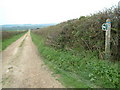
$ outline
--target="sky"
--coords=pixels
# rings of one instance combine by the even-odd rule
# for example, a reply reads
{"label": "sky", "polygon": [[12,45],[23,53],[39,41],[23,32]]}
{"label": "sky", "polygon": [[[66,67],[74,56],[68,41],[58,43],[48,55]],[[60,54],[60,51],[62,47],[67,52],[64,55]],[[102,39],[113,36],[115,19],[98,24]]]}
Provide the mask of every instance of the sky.
{"label": "sky", "polygon": [[54,23],[58,23],[72,19],[79,18],[80,16],[84,16],[92,14],[97,12],[106,8],[110,8],[112,6],[117,5],[120,0],[0,0],[0,25],[7,24],[43,24]]}

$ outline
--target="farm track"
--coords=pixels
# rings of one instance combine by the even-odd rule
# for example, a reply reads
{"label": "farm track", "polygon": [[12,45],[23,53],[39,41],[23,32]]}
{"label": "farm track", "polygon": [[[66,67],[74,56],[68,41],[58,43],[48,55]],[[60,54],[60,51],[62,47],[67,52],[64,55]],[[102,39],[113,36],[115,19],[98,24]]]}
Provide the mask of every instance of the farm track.
{"label": "farm track", "polygon": [[33,43],[31,39],[30,32],[29,30],[26,34],[16,41],[6,48],[2,53],[2,87],[5,88],[63,88],[63,86],[55,79],[57,78],[52,76],[52,72],[45,66],[37,50],[37,49]]}

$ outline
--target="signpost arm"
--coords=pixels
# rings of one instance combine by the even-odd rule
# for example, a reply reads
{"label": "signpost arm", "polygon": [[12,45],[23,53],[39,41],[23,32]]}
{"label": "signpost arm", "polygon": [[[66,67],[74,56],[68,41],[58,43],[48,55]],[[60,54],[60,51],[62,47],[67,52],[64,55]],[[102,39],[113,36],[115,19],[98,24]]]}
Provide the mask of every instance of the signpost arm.
{"label": "signpost arm", "polygon": [[111,34],[110,36],[111,32],[111,21],[112,20],[108,19],[106,21],[107,26],[108,26],[106,31],[105,44],[105,59],[108,60],[109,60],[111,55],[110,50],[110,40]]}

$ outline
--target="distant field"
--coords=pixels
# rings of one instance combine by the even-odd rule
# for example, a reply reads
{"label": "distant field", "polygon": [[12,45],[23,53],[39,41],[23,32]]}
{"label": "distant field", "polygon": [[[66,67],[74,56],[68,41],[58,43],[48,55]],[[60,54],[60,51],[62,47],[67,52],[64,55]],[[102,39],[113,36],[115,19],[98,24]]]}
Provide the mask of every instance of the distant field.
{"label": "distant field", "polygon": [[4,31],[8,30],[7,31],[13,30],[11,31],[16,30],[14,31],[19,30],[24,30],[33,29],[37,29],[49,26],[54,25],[56,24],[9,24],[11,25],[7,24],[9,25],[1,25],[0,26],[2,26],[2,30]]}

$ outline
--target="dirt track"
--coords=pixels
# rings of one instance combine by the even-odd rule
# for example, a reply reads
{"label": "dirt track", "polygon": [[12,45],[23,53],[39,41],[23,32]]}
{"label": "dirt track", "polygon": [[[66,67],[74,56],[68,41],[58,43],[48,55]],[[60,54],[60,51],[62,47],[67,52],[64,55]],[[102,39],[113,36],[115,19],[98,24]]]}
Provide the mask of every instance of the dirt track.
{"label": "dirt track", "polygon": [[2,60],[2,79],[3,77],[2,86],[4,88],[63,88],[63,87],[56,79],[55,81],[55,77],[52,76],[52,72],[46,67],[41,59],[35,46],[32,41],[30,36],[30,32],[27,32],[27,33],[15,42],[13,43],[3,51]]}

